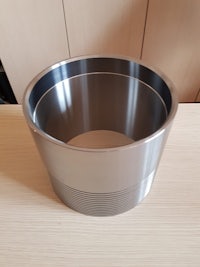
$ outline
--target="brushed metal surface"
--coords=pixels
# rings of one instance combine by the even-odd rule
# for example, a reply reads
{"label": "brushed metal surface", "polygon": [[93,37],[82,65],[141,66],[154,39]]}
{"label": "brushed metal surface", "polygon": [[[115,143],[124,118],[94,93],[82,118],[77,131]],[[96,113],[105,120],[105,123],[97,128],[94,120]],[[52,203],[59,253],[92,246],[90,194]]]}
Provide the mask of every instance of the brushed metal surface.
{"label": "brushed metal surface", "polygon": [[135,206],[142,201],[149,192],[153,181],[154,172],[137,184],[129,187],[120,191],[115,192],[101,193],[96,193],[81,191],[70,187],[60,181],[54,177],[50,176],[53,187],[55,192],[66,205],[71,208],[77,211],[88,215],[99,216],[106,216],[115,215],[127,211]]}
{"label": "brushed metal surface", "polygon": [[[145,66],[130,59],[92,56],[72,59],[58,63],[42,72],[29,84],[24,97],[23,105],[24,113],[43,160],[49,172],[55,190],[59,197],[69,206],[83,213],[94,215],[114,215],[125,211],[133,207],[142,200],[150,189],[169,130],[177,109],[177,100],[173,90],[167,79]],[[119,132],[134,140],[131,144],[109,148],[85,148],[77,147],[67,144],[71,139],[83,133],[98,130],[106,130]],[[121,192],[125,192],[122,197],[126,200],[123,205],[120,204]],[[79,199],[78,204],[74,200],[75,195]]]}

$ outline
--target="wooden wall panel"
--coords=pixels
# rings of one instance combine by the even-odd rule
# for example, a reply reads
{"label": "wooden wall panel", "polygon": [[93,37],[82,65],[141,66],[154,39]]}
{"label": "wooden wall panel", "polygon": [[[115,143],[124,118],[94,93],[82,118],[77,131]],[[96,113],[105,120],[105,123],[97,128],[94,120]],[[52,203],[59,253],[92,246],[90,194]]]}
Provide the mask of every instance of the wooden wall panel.
{"label": "wooden wall panel", "polygon": [[69,0],[64,0],[65,11],[70,48],[70,56],[74,56],[90,54],[118,54],[130,56],[138,58],[140,57],[143,35],[147,3],[147,0],[83,0],[79,1]]}
{"label": "wooden wall panel", "polygon": [[146,28],[142,58],[145,61],[156,67],[160,68],[174,83],[178,91],[179,100],[185,102],[194,101],[200,86],[200,6],[200,0],[170,0],[166,1],[158,0],[150,0],[149,4]]}
{"label": "wooden wall panel", "polygon": [[58,61],[69,57],[68,48],[62,2],[61,0],[55,0],[51,1],[47,0],[19,0],[15,1],[11,0],[0,0],[0,33],[1,37],[0,42],[0,57],[1,59],[17,99],[19,103],[21,103],[24,90],[30,80],[44,68]]}

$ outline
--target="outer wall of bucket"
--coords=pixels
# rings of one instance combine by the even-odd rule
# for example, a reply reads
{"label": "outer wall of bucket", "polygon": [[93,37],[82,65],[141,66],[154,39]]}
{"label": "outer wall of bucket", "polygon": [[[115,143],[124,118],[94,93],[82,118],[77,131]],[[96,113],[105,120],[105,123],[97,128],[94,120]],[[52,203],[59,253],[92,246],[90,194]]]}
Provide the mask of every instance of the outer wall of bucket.
{"label": "outer wall of bucket", "polygon": [[[143,200],[150,190],[169,131],[177,109],[177,99],[172,87],[166,78],[138,62],[125,58],[91,56],[71,59],[55,64],[38,75],[29,85],[24,96],[23,107],[25,116],[39,151],[47,169],[54,189],[56,193],[64,203],[73,209],[85,214],[99,216],[115,215],[126,211],[132,208]],[[75,147],[66,143],[72,138],[90,130],[109,130],[122,133],[136,141],[127,145],[111,148],[102,148],[98,149]]]}

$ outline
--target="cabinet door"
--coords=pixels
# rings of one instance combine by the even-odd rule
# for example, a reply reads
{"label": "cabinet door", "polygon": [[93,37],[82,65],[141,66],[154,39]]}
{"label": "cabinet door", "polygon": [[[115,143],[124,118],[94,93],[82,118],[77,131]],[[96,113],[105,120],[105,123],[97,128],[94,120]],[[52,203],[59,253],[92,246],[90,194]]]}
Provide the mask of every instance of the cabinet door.
{"label": "cabinet door", "polygon": [[177,89],[180,101],[185,102],[192,102],[194,101],[200,86],[200,24],[199,26],[200,18],[200,0],[170,0],[166,1],[156,0],[150,0],[149,4],[146,28],[144,42],[142,57],[143,60],[160,69],[170,78],[175,85]]}
{"label": "cabinet door", "polygon": [[69,57],[63,8],[62,0],[55,0],[51,1],[47,0],[0,0],[0,57],[14,92],[19,103],[22,101],[22,96],[27,85],[34,76],[43,69],[56,62]]}
{"label": "cabinet door", "polygon": [[147,0],[83,0],[79,1],[69,0],[64,0],[64,4],[66,17],[66,21],[69,40],[70,52],[70,56],[74,56],[90,54],[112,54],[125,55],[139,58],[140,56],[142,44],[147,4]]}

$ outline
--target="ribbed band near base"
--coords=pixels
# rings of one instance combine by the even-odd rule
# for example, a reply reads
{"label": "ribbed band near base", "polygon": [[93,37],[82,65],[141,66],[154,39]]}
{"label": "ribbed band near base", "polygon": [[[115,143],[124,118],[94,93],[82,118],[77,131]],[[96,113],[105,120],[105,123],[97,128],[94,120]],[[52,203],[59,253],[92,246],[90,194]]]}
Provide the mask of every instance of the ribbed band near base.
{"label": "ribbed band near base", "polygon": [[102,193],[98,193],[86,192],[75,189],[68,186],[54,177],[51,177],[51,181],[54,189],[59,198],[69,207],[79,212],[87,215],[98,216],[107,216],[116,215],[122,213],[131,209],[136,206],[140,202],[141,202],[148,193],[150,189],[153,179],[153,175],[149,175],[146,179],[143,179],[141,183],[136,185],[117,192]]}

